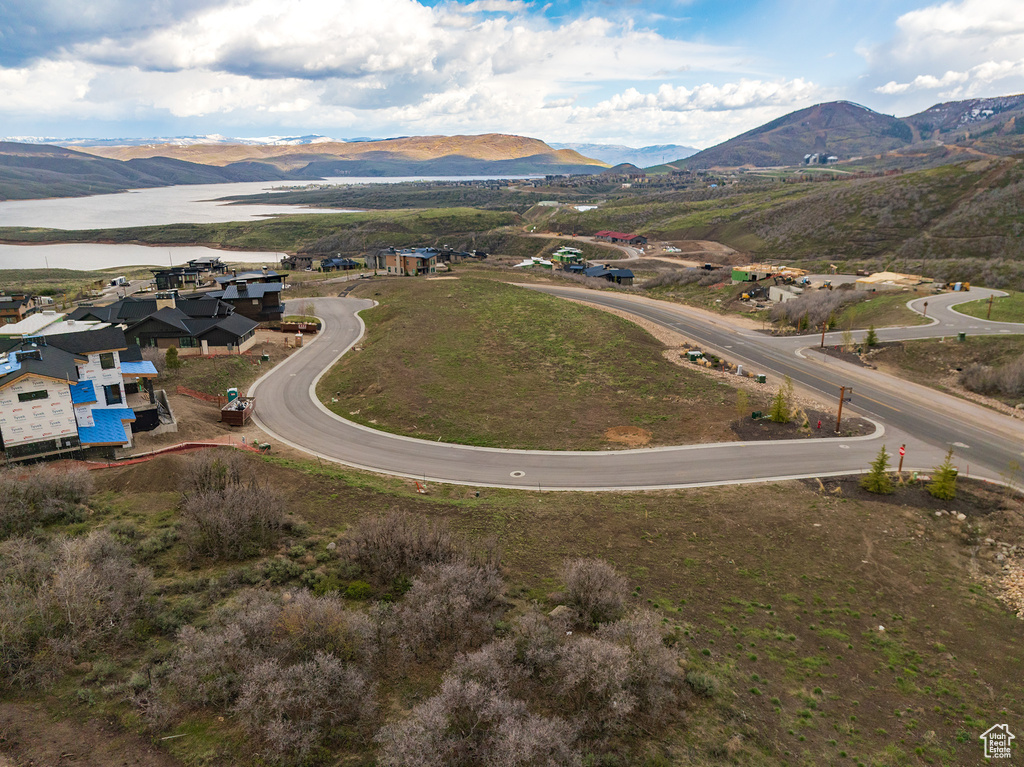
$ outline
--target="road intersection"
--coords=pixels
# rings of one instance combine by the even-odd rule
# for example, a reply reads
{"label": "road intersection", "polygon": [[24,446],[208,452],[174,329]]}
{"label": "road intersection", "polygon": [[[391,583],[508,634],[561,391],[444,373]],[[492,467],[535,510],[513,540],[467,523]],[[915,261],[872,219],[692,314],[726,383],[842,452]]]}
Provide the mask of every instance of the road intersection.
{"label": "road intersection", "polygon": [[[624,311],[677,332],[724,357],[771,376],[776,384],[787,374],[798,385],[830,402],[843,384],[855,386],[854,410],[879,424],[874,435],[854,438],[725,443],[608,451],[531,451],[496,449],[432,442],[378,431],[344,419],[329,411],[316,397],[316,384],[325,372],[362,337],[364,325],[356,313],[373,305],[365,299],[327,298],[309,300],[324,324],[320,335],[253,385],[249,395],[258,395],[256,421],[274,438],[317,457],[363,469],[427,481],[540,490],[620,490],[657,489],[841,475],[865,471],[883,443],[893,452],[901,444],[907,444],[906,470],[928,470],[939,463],[951,444],[962,473],[999,481],[1014,463],[1024,463],[1024,423],[969,402],[874,371],[842,363],[815,352],[821,336],[774,337],[734,324],[727,318],[683,306],[620,293],[534,284],[531,289]],[[928,299],[929,325],[877,330],[880,340],[953,337],[960,331],[975,334],[1024,333],[1024,324],[994,323],[967,317],[950,308],[954,303],[987,297],[990,292],[975,288],[969,295],[943,294],[911,302],[914,306]],[[826,343],[840,343],[839,334],[827,334]]]}

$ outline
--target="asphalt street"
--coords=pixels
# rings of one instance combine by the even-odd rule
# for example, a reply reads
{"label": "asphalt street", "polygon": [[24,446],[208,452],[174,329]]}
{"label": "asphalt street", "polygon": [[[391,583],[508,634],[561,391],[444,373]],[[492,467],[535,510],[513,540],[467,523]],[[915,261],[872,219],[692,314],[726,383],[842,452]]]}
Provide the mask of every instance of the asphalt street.
{"label": "asphalt street", "polygon": [[[802,477],[828,476],[864,471],[884,441],[892,453],[899,444],[908,444],[905,470],[928,469],[940,462],[947,447],[953,443],[962,471],[997,480],[1012,460],[1023,462],[1024,429],[1019,422],[947,395],[832,361],[823,362],[820,355],[798,355],[799,347],[817,343],[815,337],[777,339],[731,325],[727,320],[681,306],[605,292],[532,285],[534,289],[618,308],[673,329],[756,370],[771,371],[778,382],[783,374],[827,399],[845,382],[855,380],[854,410],[879,422],[879,429],[870,437],[720,444],[609,451],[515,451],[432,442],[384,433],[350,422],[330,412],[315,396],[316,381],[362,336],[363,324],[355,313],[372,305],[365,299],[339,298],[312,299],[314,310],[324,323],[323,330],[301,350],[258,381],[248,392],[257,398],[256,419],[263,429],[279,440],[321,458],[359,468],[428,481],[547,490],[605,490],[669,488]],[[901,331],[915,337],[946,332],[944,301],[929,302],[929,312],[938,320],[934,325],[879,333],[883,339]],[[1024,328],[970,320],[976,333],[1024,332]]]}

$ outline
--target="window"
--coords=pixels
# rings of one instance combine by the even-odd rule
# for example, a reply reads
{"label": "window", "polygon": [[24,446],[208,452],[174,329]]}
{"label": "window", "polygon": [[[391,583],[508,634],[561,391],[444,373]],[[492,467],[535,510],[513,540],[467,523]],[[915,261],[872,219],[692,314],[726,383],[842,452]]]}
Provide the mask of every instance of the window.
{"label": "window", "polygon": [[115,368],[114,352],[106,352],[99,355],[101,369],[111,369]]}
{"label": "window", "polygon": [[118,404],[122,402],[122,392],[119,384],[115,384],[113,385],[103,386],[106,404],[109,405]]}
{"label": "window", "polygon": [[47,399],[48,397],[48,390],[38,390],[38,391],[19,393],[18,398],[20,402],[25,402],[34,400]]}
{"label": "window", "polygon": [[197,339],[193,337],[190,336],[186,337],[181,337],[178,339],[180,348],[195,348],[199,346]]}

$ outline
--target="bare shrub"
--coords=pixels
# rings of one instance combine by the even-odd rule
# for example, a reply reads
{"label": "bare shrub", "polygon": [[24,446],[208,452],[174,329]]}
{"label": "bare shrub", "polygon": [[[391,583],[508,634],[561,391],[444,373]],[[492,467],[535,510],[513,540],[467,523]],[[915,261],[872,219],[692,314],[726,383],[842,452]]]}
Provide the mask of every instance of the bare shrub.
{"label": "bare shrub", "polygon": [[81,516],[80,506],[86,502],[93,491],[94,483],[88,471],[77,468],[58,470],[47,466],[27,469],[7,469],[0,472],[0,539],[28,531],[34,527],[61,521],[77,521]]}
{"label": "bare shrub", "polygon": [[335,595],[314,596],[307,591],[302,591],[284,603],[276,620],[273,635],[275,655],[285,661],[293,662],[310,658],[317,653],[325,653],[347,662],[366,663],[371,660],[374,646],[374,628],[366,615],[348,609],[343,599]]}
{"label": "bare shrub", "polygon": [[576,612],[581,625],[593,625],[618,619],[623,614],[627,591],[626,581],[604,560],[580,558],[566,561],[563,567],[563,578],[566,588],[564,597],[566,605]]}
{"label": "bare shrub", "polygon": [[242,454],[232,450],[215,449],[202,451],[189,458],[186,463],[180,480],[182,492],[187,496],[218,491],[237,486],[246,487],[260,485],[259,476],[255,465]]}
{"label": "bare shrub", "polygon": [[412,575],[429,565],[465,561],[468,557],[462,545],[446,528],[403,513],[393,512],[383,517],[366,517],[349,532],[346,544],[348,557],[380,585],[390,584],[400,575]]}
{"label": "bare shrub", "polygon": [[563,645],[556,667],[557,679],[556,694],[562,710],[573,713],[588,734],[600,735],[624,722],[636,708],[636,699],[628,688],[628,666],[630,653],[627,649],[607,641],[590,636],[581,636]]}
{"label": "bare shrub", "polygon": [[317,652],[312,660],[285,667],[274,658],[258,664],[245,671],[240,695],[233,709],[248,733],[258,739],[276,762],[303,763],[336,727],[357,722],[373,710],[373,687],[364,672],[331,655]]}
{"label": "bare shrub", "polygon": [[23,539],[8,541],[0,550],[0,661],[3,671],[0,678],[28,684],[55,671],[61,662],[124,637],[130,631],[133,620],[144,613],[150,582],[149,572],[133,565],[123,547],[105,532],[95,532],[86,537],[75,539],[60,538],[44,547]]}
{"label": "bare shrub", "polygon": [[379,764],[383,767],[476,767],[483,764],[492,767],[570,767],[581,764],[581,757],[574,745],[574,732],[564,721],[530,714],[525,705],[501,692],[475,682],[447,677],[439,693],[414,709],[407,721],[382,728],[376,739],[381,745]]}
{"label": "bare shrub", "polygon": [[145,347],[141,349],[141,353],[143,360],[151,362],[159,374],[163,375],[166,370],[166,355],[164,351],[155,347]]}
{"label": "bare shrub", "polygon": [[687,268],[658,275],[642,283],[639,287],[643,289],[648,289],[660,287],[680,287],[695,283],[701,286],[705,287],[732,280],[732,270],[728,268],[709,270],[694,268]]}
{"label": "bare shrub", "polygon": [[182,503],[181,510],[183,539],[190,554],[217,558],[238,560],[253,556],[277,540],[284,522],[283,502],[276,492],[264,487],[231,485],[224,489],[203,492],[187,496]]}
{"label": "bare shrub", "polygon": [[844,291],[806,290],[798,298],[777,304],[771,309],[770,316],[773,321],[782,320],[799,329],[821,328],[826,321],[831,325],[835,316],[844,306],[864,300],[865,295]]}
{"label": "bare shrub", "polygon": [[652,611],[642,610],[614,623],[601,626],[597,633],[598,638],[613,642],[627,649],[629,654],[627,669],[627,688],[636,705],[633,716],[644,716],[650,719],[659,719],[670,712],[678,710],[682,695],[682,684],[677,653],[664,644],[659,619]]}
{"label": "bare shrub", "polygon": [[503,598],[504,584],[495,569],[459,563],[428,565],[414,581],[399,609],[398,618],[403,646],[423,660],[445,650],[461,651],[481,643],[492,635],[495,622],[504,606]]}
{"label": "bare shrub", "polygon": [[961,385],[972,391],[984,394],[999,395],[1009,398],[1024,398],[1024,359],[1018,359],[997,367],[974,364],[965,369],[960,377]]}

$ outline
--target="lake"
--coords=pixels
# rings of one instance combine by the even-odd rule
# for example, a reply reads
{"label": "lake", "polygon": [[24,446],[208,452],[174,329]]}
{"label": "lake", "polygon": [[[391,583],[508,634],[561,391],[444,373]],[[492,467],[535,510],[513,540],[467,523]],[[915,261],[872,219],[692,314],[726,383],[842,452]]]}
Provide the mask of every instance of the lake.
{"label": "lake", "polygon": [[[342,209],[311,208],[288,205],[229,205],[215,200],[222,197],[272,192],[274,187],[289,187],[289,192],[301,186],[301,182],[279,181],[172,186],[85,197],[2,201],[0,205],[0,226],[38,227],[71,230],[161,225],[177,223],[212,223],[251,220],[273,215],[346,212]],[[65,268],[89,270],[123,266],[180,264],[202,255],[219,255],[224,261],[277,263],[282,255],[277,253],[223,251],[200,247],[152,247],[133,245],[72,244],[24,246],[0,244],[0,269],[31,268]],[[341,184],[395,183],[414,181],[484,180],[509,177],[339,177],[310,182],[310,186]]]}

